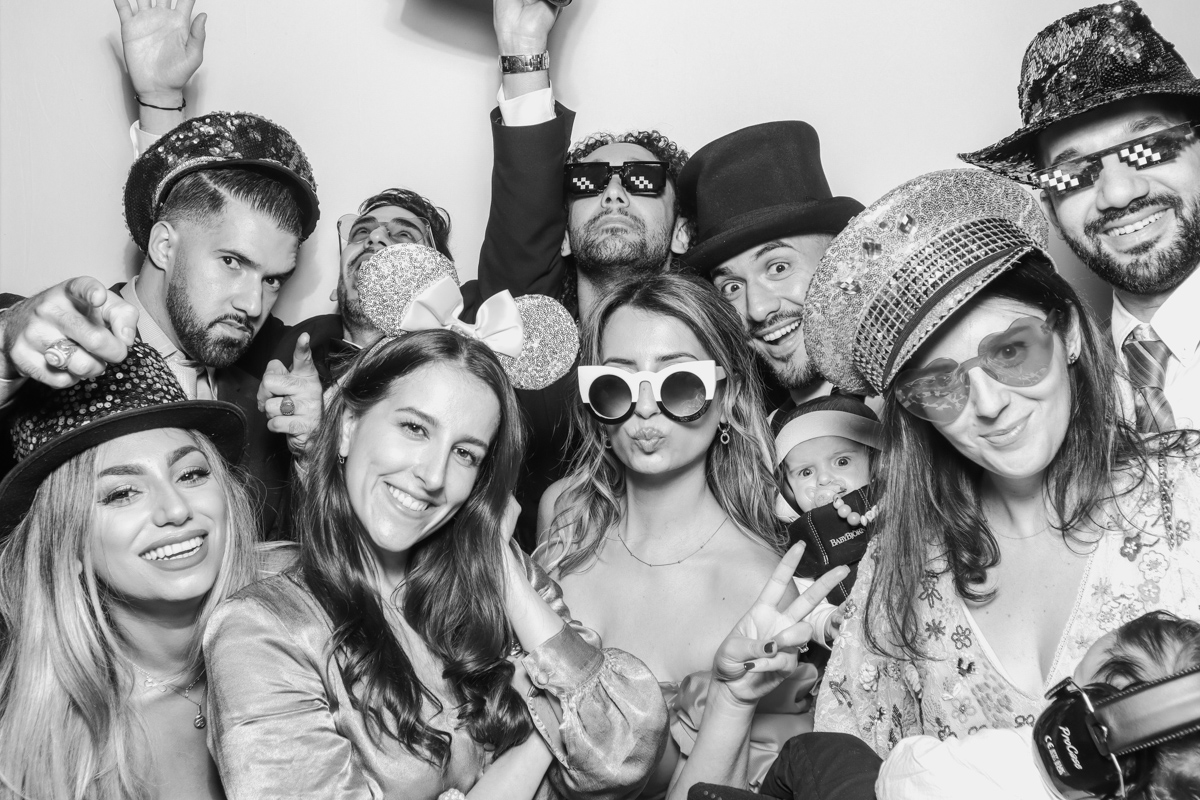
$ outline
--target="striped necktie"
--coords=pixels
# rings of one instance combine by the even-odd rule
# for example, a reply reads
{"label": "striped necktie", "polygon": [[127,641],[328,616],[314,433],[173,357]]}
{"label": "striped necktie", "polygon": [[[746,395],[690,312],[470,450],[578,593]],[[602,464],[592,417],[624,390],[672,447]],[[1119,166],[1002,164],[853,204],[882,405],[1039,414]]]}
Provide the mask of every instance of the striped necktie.
{"label": "striped necktie", "polygon": [[1161,340],[1149,324],[1141,324],[1129,334],[1122,348],[1127,362],[1130,381],[1135,390],[1136,426],[1141,433],[1156,433],[1175,429],[1174,415],[1164,393],[1166,364],[1170,354],[1169,348]]}

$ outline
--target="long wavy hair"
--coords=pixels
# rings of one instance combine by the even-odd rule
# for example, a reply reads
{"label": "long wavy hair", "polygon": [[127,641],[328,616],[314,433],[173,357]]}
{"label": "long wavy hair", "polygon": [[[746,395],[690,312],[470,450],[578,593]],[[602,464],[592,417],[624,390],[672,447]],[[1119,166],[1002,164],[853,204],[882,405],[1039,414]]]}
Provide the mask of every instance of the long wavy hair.
{"label": "long wavy hair", "polygon": [[[981,507],[980,488],[982,468],[960,453],[932,424],[906,412],[897,399],[893,384],[885,393],[881,419],[885,433],[873,480],[883,510],[875,536],[879,557],[864,616],[868,645],[879,654],[920,660],[927,656],[919,630],[918,601],[931,553],[944,555],[958,595],[973,602],[987,599],[993,593],[980,590],[987,570],[1000,562],[1000,550]],[[1103,341],[1090,313],[1074,290],[1043,256],[1031,255],[989,284],[967,308],[987,298],[1006,298],[1056,315],[1055,330],[1064,340],[1073,319],[1078,321],[1082,346],[1078,360],[1068,367],[1072,408],[1064,441],[1044,473],[1044,487],[1057,521],[1056,528],[1070,547],[1090,546],[1077,535],[1106,501],[1130,489],[1118,489],[1115,475],[1136,464],[1145,475],[1146,453],[1136,433],[1123,417],[1118,389],[1116,356]]]}
{"label": "long wavy hair", "polygon": [[[135,683],[122,645],[123,635],[107,612],[115,595],[95,576],[93,557],[96,447],[65,462],[41,483],[26,517],[0,547],[0,786],[18,796],[47,800],[147,800],[158,796],[154,765],[144,727],[130,700]],[[189,432],[209,461],[212,478],[221,486],[226,504],[226,547],[217,580],[201,604],[192,635],[187,670],[189,675],[202,669],[201,636],[214,607],[254,578],[255,515],[241,483],[205,436]]]}
{"label": "long wavy hair", "polygon": [[[711,285],[697,277],[677,273],[665,273],[638,277],[617,287],[604,297],[584,325],[580,364],[601,364],[600,343],[609,320],[618,309],[628,307],[678,320],[693,332],[706,352],[726,371],[726,380],[719,384],[711,414],[723,409],[729,424],[730,444],[710,443],[706,467],[708,487],[735,525],[778,553],[784,549],[786,537],[772,509],[775,490],[772,467],[772,440],[762,408],[763,404],[753,356],[737,313],[715,293]],[[578,397],[572,411],[572,463],[544,543],[555,543],[542,548],[538,558],[549,558],[546,569],[564,575],[580,571],[592,562],[607,532],[617,525],[623,513],[626,467],[604,444],[604,425],[587,413]]]}
{"label": "long wavy hair", "polygon": [[447,364],[481,380],[495,395],[500,407],[499,429],[480,468],[469,498],[443,528],[419,542],[408,553],[409,567],[401,610],[406,620],[443,664],[445,678],[459,707],[459,718],[471,737],[498,753],[524,741],[533,730],[525,706],[510,683],[514,669],[506,658],[513,637],[504,606],[502,518],[521,463],[523,436],[519,405],[499,362],[486,345],[448,330],[418,332],[383,342],[354,361],[324,413],[325,422],[311,447],[311,460],[295,522],[301,545],[301,578],[331,620],[334,631],[326,669],[337,673],[376,745],[386,737],[435,766],[445,766],[450,753],[451,734],[430,725],[424,717],[424,703],[441,710],[441,702],[421,681],[386,617],[368,532],[352,508],[338,449],[343,415],[361,416],[389,395],[396,383],[425,365]]}

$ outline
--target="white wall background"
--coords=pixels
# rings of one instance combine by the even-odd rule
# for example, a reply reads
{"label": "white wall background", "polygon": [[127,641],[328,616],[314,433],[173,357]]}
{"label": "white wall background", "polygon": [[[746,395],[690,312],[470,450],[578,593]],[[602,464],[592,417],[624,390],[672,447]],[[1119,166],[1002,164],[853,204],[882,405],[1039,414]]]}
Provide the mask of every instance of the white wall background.
{"label": "white wall background", "polygon": [[[657,127],[691,151],[729,130],[772,119],[802,118],[821,134],[824,166],[834,191],[869,202],[900,182],[923,172],[957,165],[954,153],[989,144],[1017,128],[1016,86],[1022,53],[1035,32],[1086,0],[577,0],[561,16],[551,43],[556,95],[577,112],[576,138],[600,128]],[[188,92],[189,114],[221,109],[259,112],[292,130],[314,165],[324,215],[317,231],[304,247],[301,268],[276,310],[287,322],[327,311],[337,266],[336,218],[370,194],[394,184],[415,189],[449,210],[455,225],[451,243],[463,278],[473,277],[487,209],[491,155],[487,118],[498,82],[489,0],[198,0],[195,10],[209,13],[206,60]],[[29,293],[79,273],[112,282],[134,272],[139,258],[122,224],[121,189],[132,157],[126,131],[137,111],[121,65],[118,19],[111,0],[0,0],[0,290]],[[1194,0],[1145,0],[1143,8],[1196,69],[1200,66],[1200,5]],[[1108,295],[1059,243],[1060,264],[1104,311]]]}

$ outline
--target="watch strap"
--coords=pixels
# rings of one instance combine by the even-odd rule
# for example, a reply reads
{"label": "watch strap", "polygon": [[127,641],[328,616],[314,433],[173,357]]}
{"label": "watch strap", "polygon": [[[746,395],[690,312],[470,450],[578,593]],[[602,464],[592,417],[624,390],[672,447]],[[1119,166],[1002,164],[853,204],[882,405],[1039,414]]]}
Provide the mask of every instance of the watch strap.
{"label": "watch strap", "polygon": [[541,53],[530,55],[500,55],[499,60],[502,74],[516,74],[549,70],[549,54],[547,50]]}

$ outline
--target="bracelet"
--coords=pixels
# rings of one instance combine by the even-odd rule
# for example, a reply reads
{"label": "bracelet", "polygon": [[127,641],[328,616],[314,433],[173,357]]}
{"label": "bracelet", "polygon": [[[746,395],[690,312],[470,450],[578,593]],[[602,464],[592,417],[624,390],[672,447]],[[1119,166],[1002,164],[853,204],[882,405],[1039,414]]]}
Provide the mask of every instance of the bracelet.
{"label": "bracelet", "polygon": [[499,60],[502,74],[509,75],[548,70],[550,65],[548,50],[541,53],[533,55],[500,55]]}
{"label": "bracelet", "polygon": [[182,98],[182,104],[178,107],[163,107],[144,102],[139,96],[135,94],[135,101],[141,106],[166,111],[182,111],[186,109],[186,98]]}

